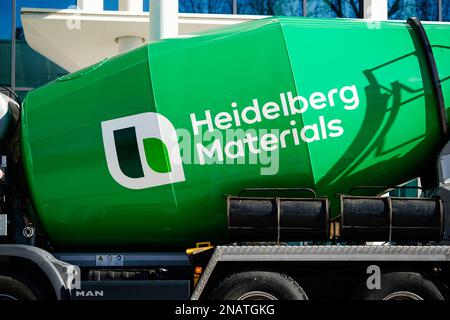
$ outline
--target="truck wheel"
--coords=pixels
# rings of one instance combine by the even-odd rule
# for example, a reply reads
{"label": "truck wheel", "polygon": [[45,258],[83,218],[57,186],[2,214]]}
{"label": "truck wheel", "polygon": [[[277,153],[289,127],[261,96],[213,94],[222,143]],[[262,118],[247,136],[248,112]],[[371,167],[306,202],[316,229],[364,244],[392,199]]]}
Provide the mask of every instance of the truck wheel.
{"label": "truck wheel", "polygon": [[307,296],[303,290],[296,281],[284,274],[264,271],[251,271],[247,272],[236,273],[229,276],[219,283],[217,287],[212,292],[208,299],[215,300],[308,300]]}
{"label": "truck wheel", "polygon": [[420,274],[411,272],[398,272],[394,273],[389,273],[381,276],[381,289],[368,290],[366,283],[362,284],[360,288],[356,290],[352,297],[353,299],[362,300],[444,300],[443,296],[435,285],[430,281],[423,278]]}
{"label": "truck wheel", "polygon": [[35,296],[31,290],[21,282],[18,281],[10,277],[0,276],[0,300],[36,300]]}

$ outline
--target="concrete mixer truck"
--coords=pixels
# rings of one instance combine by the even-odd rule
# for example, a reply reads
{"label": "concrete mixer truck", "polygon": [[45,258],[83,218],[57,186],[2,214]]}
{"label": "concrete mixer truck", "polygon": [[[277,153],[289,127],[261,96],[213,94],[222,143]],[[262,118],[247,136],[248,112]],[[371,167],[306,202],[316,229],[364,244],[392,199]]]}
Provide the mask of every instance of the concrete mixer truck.
{"label": "concrete mixer truck", "polygon": [[[450,271],[450,152],[447,115],[450,109],[450,24],[422,23],[414,17],[406,21],[375,22],[360,20],[271,17],[179,39],[153,42],[58,79],[28,93],[23,102],[7,91],[0,98],[1,185],[0,190],[0,299],[351,299],[374,299],[439,300],[449,297]],[[390,191],[417,187],[417,195],[408,197],[393,196]],[[416,187],[404,186],[413,179],[420,182]]]}

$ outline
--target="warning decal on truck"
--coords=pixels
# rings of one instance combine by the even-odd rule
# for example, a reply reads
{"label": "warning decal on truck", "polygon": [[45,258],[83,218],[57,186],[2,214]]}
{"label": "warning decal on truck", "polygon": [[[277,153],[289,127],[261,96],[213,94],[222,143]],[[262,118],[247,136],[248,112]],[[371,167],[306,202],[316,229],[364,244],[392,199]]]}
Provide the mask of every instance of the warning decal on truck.
{"label": "warning decal on truck", "polygon": [[124,264],[124,257],[121,255],[96,255],[96,266],[123,266]]}

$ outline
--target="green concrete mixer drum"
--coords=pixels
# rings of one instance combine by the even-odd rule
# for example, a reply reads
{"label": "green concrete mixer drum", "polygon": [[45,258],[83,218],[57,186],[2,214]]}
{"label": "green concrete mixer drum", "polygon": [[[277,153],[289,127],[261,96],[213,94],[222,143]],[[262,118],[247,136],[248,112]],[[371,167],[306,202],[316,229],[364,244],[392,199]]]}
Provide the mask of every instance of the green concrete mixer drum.
{"label": "green concrete mixer drum", "polygon": [[[335,194],[348,192],[352,187],[360,185],[396,185],[422,175],[441,145],[438,111],[422,46],[409,24],[400,22],[369,22],[358,20],[326,20],[288,17],[262,19],[181,39],[171,39],[146,45],[57,80],[28,94],[22,110],[22,151],[32,203],[46,232],[55,245],[80,247],[121,246],[187,247],[198,241],[227,242],[227,208],[223,195],[238,194],[241,189],[259,187],[314,188],[318,194],[330,198],[331,215],[336,215]],[[426,24],[425,28],[434,53],[445,100],[450,102],[450,26],[443,24]]]}

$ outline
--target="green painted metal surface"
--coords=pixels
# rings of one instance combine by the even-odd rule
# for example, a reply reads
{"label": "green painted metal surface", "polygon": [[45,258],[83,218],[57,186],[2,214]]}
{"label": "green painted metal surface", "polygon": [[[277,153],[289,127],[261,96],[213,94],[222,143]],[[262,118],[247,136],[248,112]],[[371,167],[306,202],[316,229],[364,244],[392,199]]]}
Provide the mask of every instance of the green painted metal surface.
{"label": "green painted metal surface", "polygon": [[[439,143],[438,117],[428,72],[419,43],[406,23],[392,22],[377,23],[354,20],[326,20],[299,18],[269,18],[212,31],[186,39],[171,39],[144,46],[58,80],[31,92],[25,101],[22,122],[22,145],[25,167],[33,204],[46,231],[55,244],[63,246],[113,247],[163,246],[188,247],[199,241],[226,242],[226,204],[222,194],[236,194],[244,187],[311,187],[333,199],[336,192],[345,193],[355,185],[393,185],[405,182],[422,174],[430,158],[434,159]],[[450,26],[441,24],[424,26],[433,45],[447,106],[450,100]],[[335,215],[338,209],[334,202],[331,209]]]}

